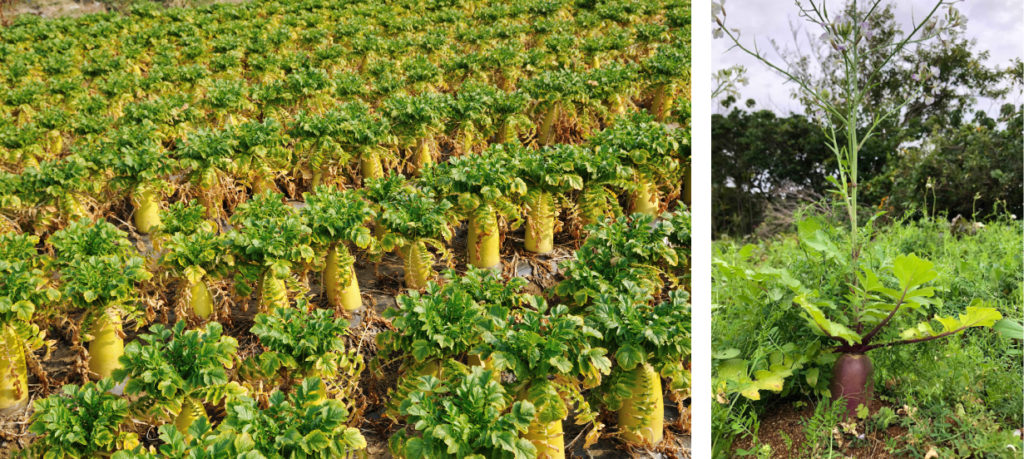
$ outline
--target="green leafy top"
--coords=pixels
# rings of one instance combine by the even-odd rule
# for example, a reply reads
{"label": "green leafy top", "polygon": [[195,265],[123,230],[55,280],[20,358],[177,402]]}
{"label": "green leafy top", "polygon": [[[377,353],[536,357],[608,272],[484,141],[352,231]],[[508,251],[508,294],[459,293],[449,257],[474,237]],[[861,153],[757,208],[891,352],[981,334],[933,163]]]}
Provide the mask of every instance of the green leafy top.
{"label": "green leafy top", "polygon": [[180,201],[171,203],[161,216],[161,223],[158,229],[159,233],[165,235],[172,235],[180,233],[189,234],[205,231],[210,232],[215,231],[212,223],[207,221],[205,217],[206,208],[194,199],[189,201]]}
{"label": "green leafy top", "polygon": [[135,249],[127,238],[127,234],[105,220],[93,221],[83,218],[54,233],[49,237],[48,242],[54,249],[56,253],[56,261],[59,266],[67,266],[78,259],[94,256],[104,256],[109,255],[126,258],[136,253]]}
{"label": "green leafy top", "polygon": [[311,261],[314,253],[310,245],[311,230],[304,223],[295,209],[284,203],[282,194],[268,191],[255,196],[238,206],[229,221],[237,229],[227,234],[228,245],[234,249],[240,259],[261,270],[271,268],[280,276],[286,275],[292,262]]}
{"label": "green leafy top", "polygon": [[0,285],[0,329],[12,326],[17,328],[28,327],[33,329],[17,330],[21,332],[29,332],[38,337],[38,331],[31,325],[32,317],[37,309],[59,299],[59,292],[48,285],[50,281],[43,269],[42,258],[35,249],[38,240],[37,236],[11,233],[0,234],[0,278],[5,279]]}
{"label": "green leafy top", "polygon": [[515,168],[508,171],[508,175],[516,175],[526,183],[528,191],[536,191],[557,194],[573,190],[580,190],[583,186],[582,177],[575,173],[573,161],[564,155],[572,150],[561,148],[546,148],[539,150],[534,150],[512,144],[502,144],[493,147],[514,159]]}
{"label": "green leafy top", "polygon": [[464,276],[459,276],[450,270],[444,274],[448,284],[441,285],[431,282],[424,293],[414,291],[396,298],[397,307],[384,310],[384,317],[390,319],[394,328],[378,335],[378,341],[384,354],[409,353],[418,362],[459,357],[473,351],[489,334],[493,333],[508,316],[508,311],[523,301],[521,290],[524,284],[522,280],[515,280],[505,283],[492,271],[473,268]]}
{"label": "green leafy top", "polygon": [[205,128],[190,132],[184,143],[174,151],[174,156],[178,159],[180,164],[187,172],[187,177],[194,183],[204,187],[213,187],[219,174],[230,171],[234,165],[232,160],[237,142],[230,130],[211,131]]}
{"label": "green leafy top", "polygon": [[478,154],[455,157],[446,162],[438,164],[423,172],[419,182],[437,191],[440,195],[454,197],[460,212],[468,216],[483,206],[494,207],[500,214],[512,217],[518,217],[518,212],[512,200],[526,193],[526,184],[516,176],[508,172],[514,165],[513,160],[500,149],[490,148]]}
{"label": "green leafy top", "polygon": [[481,357],[491,357],[495,370],[511,370],[519,382],[528,385],[552,376],[561,376],[571,379],[582,377],[598,379],[600,373],[607,374],[610,369],[610,361],[604,356],[606,351],[601,348],[595,348],[590,345],[590,339],[601,340],[601,334],[585,325],[582,317],[570,314],[564,305],[549,306],[542,297],[530,295],[526,297],[528,306],[512,311],[506,328],[488,337],[487,350]]}
{"label": "green leafy top", "polygon": [[394,453],[408,457],[508,458],[536,458],[536,449],[530,441],[521,437],[535,417],[535,408],[530,402],[519,401],[509,404],[509,396],[495,379],[492,371],[474,366],[465,377],[442,381],[432,376],[422,376],[417,383],[417,387],[401,405],[400,412],[409,418],[408,424],[416,427],[415,436],[409,436],[403,429],[389,439],[389,445]]}
{"label": "green leafy top", "polygon": [[92,255],[87,257],[77,258],[60,270],[61,293],[75,306],[84,309],[88,312],[86,323],[95,314],[106,310],[111,307],[116,307],[132,315],[137,314],[141,305],[136,301],[137,295],[135,284],[149,279],[153,275],[144,267],[144,260],[137,256],[122,257],[114,255]]}
{"label": "green leafy top", "polygon": [[56,203],[69,195],[74,195],[97,189],[94,182],[89,181],[90,175],[86,162],[80,155],[72,155],[59,159],[39,162],[38,166],[28,166],[20,175],[18,181],[19,190],[17,194],[21,196],[22,200],[40,206]]}
{"label": "green leafy top", "polygon": [[389,121],[395,135],[406,145],[410,145],[416,141],[442,129],[449,115],[451,100],[451,96],[441,93],[428,92],[413,96],[398,94],[392,96],[385,100],[382,107],[382,112]]}
{"label": "green leafy top", "polygon": [[584,243],[576,252],[576,258],[564,263],[566,278],[554,289],[558,295],[572,298],[577,305],[585,305],[598,294],[614,290],[627,281],[634,282],[648,292],[656,293],[663,285],[663,276],[671,278],[669,269],[679,264],[678,253],[665,241],[672,227],[666,223],[654,224],[653,217],[645,214],[635,214],[630,217],[621,217],[617,219],[607,219],[599,224],[589,226],[590,233]]}
{"label": "green leafy top", "polygon": [[237,351],[238,342],[232,337],[222,335],[222,326],[216,322],[209,323],[202,330],[185,330],[185,321],[179,321],[170,330],[160,323],[150,327],[150,334],[144,334],[127,345],[120,359],[121,368],[114,370],[113,377],[116,381],[128,378],[124,393],[139,396],[137,403],[151,413],[164,408],[175,416],[187,399],[217,403],[231,390],[226,369],[231,367]]}
{"label": "green leafy top", "polygon": [[451,238],[454,217],[450,211],[452,204],[444,199],[437,199],[431,191],[414,187],[402,178],[389,180],[371,181],[371,196],[386,194],[383,200],[373,199],[381,205],[377,220],[390,232],[383,237],[381,243],[385,249],[401,246],[419,240],[447,240]]}
{"label": "green leafy top", "polygon": [[322,309],[315,309],[307,313],[301,308],[274,308],[271,312],[258,314],[251,329],[266,349],[258,358],[261,373],[271,375],[282,369],[296,371],[296,377],[322,376],[327,378],[336,372],[339,361],[345,351],[344,337],[347,333],[348,322],[341,318],[334,318],[332,310]]}
{"label": "green leafy top", "polygon": [[681,144],[679,135],[675,135],[664,124],[656,122],[650,115],[643,113],[635,113],[617,118],[611,126],[593,135],[587,142],[598,150],[606,150],[619,157],[621,162],[631,167],[637,172],[648,179],[678,180],[682,172],[684,154],[688,154],[688,146]]}
{"label": "green leafy top", "polygon": [[602,294],[595,298],[585,318],[586,324],[601,334],[602,338],[599,342],[613,354],[619,367],[626,371],[634,369],[637,365],[647,363],[657,368],[669,365],[678,365],[680,360],[690,352],[690,311],[688,294],[682,290],[673,291],[669,301],[652,306],[652,297],[644,289],[627,280],[623,282],[621,290]]}
{"label": "green leafy top", "polygon": [[218,429],[218,437],[223,440],[230,439],[232,457],[296,457],[327,458],[346,457],[354,451],[365,448],[366,442],[357,428],[346,426],[349,414],[342,402],[325,397],[323,384],[319,378],[311,378],[303,380],[290,396],[279,390],[272,391],[264,408],[254,399],[243,396],[229,402],[226,409],[227,415]]}
{"label": "green leafy top", "polygon": [[147,122],[140,124],[123,126],[112,132],[109,140],[100,144],[93,160],[113,173],[112,185],[121,189],[130,191],[143,184],[150,185],[159,180],[164,180],[173,169],[174,164],[158,140],[159,135],[154,124]]}
{"label": "green leafy top", "polygon": [[349,242],[361,248],[368,248],[373,242],[373,238],[366,224],[377,215],[364,197],[362,190],[343,190],[323,185],[317,187],[313,193],[304,193],[303,198],[306,204],[301,213],[306,224],[311,229],[313,241],[321,246],[325,246],[338,242]]}
{"label": "green leafy top", "polygon": [[113,452],[132,440],[138,441],[135,434],[121,431],[121,426],[129,417],[129,402],[109,392],[114,388],[114,381],[108,378],[95,383],[91,382],[81,386],[75,385],[65,385],[61,394],[56,394],[35,402],[31,425],[28,430],[38,436],[29,451],[47,459],[69,457],[92,457],[98,454]]}
{"label": "green leafy top", "polygon": [[642,71],[646,80],[656,84],[671,84],[689,80],[690,70],[690,51],[688,46],[660,46],[655,53],[641,63]]}

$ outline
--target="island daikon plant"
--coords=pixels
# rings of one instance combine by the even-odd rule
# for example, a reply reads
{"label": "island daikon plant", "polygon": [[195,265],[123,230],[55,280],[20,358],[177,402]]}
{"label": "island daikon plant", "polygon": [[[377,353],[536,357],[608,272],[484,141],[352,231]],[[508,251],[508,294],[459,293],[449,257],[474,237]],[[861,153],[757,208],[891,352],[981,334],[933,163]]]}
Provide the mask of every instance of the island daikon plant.
{"label": "island daikon plant", "polygon": [[152,277],[143,260],[127,240],[126,234],[105,221],[93,222],[83,219],[52,235],[48,241],[56,250],[56,264],[59,268],[59,285],[63,297],[73,309],[84,313],[79,324],[79,332],[83,332],[89,346],[88,369],[101,378],[109,377],[120,365],[118,360],[124,349],[122,325],[125,320],[143,320],[144,307],[139,300],[138,284]]}
{"label": "island daikon plant", "polygon": [[295,263],[311,262],[314,255],[310,242],[311,229],[303,222],[298,211],[284,202],[283,195],[273,192],[264,192],[239,205],[230,220],[236,229],[226,234],[228,246],[233,249],[239,274],[236,278],[236,288],[246,295],[250,291],[249,282],[257,282],[260,308],[265,311],[272,307],[288,307],[288,290],[286,280],[292,280],[292,268]]}
{"label": "island daikon plant", "polygon": [[169,268],[182,284],[179,304],[188,308],[178,308],[179,313],[193,314],[200,319],[206,320],[217,309],[209,285],[211,278],[225,274],[226,268],[234,260],[223,251],[225,240],[224,236],[216,233],[216,226],[210,221],[205,219],[205,208],[195,200],[188,203],[180,202],[172,204],[166,212],[162,223],[157,229],[154,240],[164,241],[157,244],[164,250],[160,257],[160,264]]}
{"label": "island daikon plant", "polygon": [[315,189],[313,193],[303,194],[306,205],[300,212],[306,224],[311,230],[313,244],[323,260],[322,285],[330,305],[340,310],[349,311],[358,310],[362,304],[360,291],[354,264],[355,260],[349,248],[372,249],[376,242],[367,224],[376,217],[376,213],[365,197],[365,193],[359,190],[340,190],[336,188],[322,186]]}
{"label": "island daikon plant", "polygon": [[385,232],[380,238],[381,247],[385,250],[398,249],[404,261],[405,288],[417,290],[426,287],[428,281],[434,277],[434,255],[429,251],[428,246],[433,248],[446,258],[451,258],[444,241],[450,240],[453,235],[454,214],[451,210],[452,204],[444,199],[438,199],[432,191],[414,187],[400,176],[391,176],[395,178],[373,181],[369,185],[371,197],[384,199],[374,199],[380,207],[377,222]]}
{"label": "island daikon plant", "polygon": [[36,310],[50,309],[59,298],[59,292],[54,288],[47,272],[45,258],[40,255],[35,247],[39,240],[36,236],[11,233],[0,234],[0,278],[5,279],[0,285],[0,416],[27,407],[29,393],[27,359],[33,359],[32,352],[44,346],[45,333],[33,321]]}
{"label": "island daikon plant", "polygon": [[562,424],[572,408],[576,424],[596,424],[586,438],[585,447],[596,441],[601,432],[596,413],[584,399],[583,390],[600,385],[602,376],[609,373],[611,365],[604,348],[590,346],[590,341],[601,337],[592,329],[585,326],[583,318],[569,313],[568,308],[562,305],[551,306],[541,297],[529,295],[523,307],[513,310],[505,328],[487,336],[481,357],[489,361],[496,371],[509,371],[516,377],[509,390],[517,399],[530,402],[536,408],[536,417],[531,423],[525,437],[532,442],[538,453],[538,457],[557,458],[566,457]]}
{"label": "island daikon plant", "polygon": [[[869,93],[884,73],[895,67],[895,58],[917,44],[940,38],[945,27],[955,27],[963,21],[952,2],[938,1],[904,34],[893,34],[873,41],[872,17],[882,13],[877,0],[833,14],[824,3],[810,2],[801,6],[801,17],[821,30],[820,40],[834,49],[841,61],[835,62],[836,94],[815,85],[811,75],[787,64],[771,61],[755,46],[744,44],[736,31],[726,27],[723,5],[715,5],[716,34],[725,37],[741,50],[798,86],[800,95],[814,112],[826,139],[826,147],[835,155],[837,172],[827,177],[849,223],[843,233],[818,219],[806,219],[798,223],[799,242],[809,256],[846,275],[846,287],[834,296],[785,274],[779,277],[794,293],[794,304],[801,308],[809,326],[829,343],[833,352],[839,355],[833,367],[831,393],[833,401],[844,400],[847,418],[854,418],[873,398],[873,368],[867,352],[879,348],[924,342],[959,334],[972,327],[991,327],[1002,318],[1000,311],[980,300],[973,300],[958,317],[934,313],[944,287],[934,283],[939,273],[933,263],[912,253],[893,255],[873,249],[874,220],[882,214],[878,212],[865,223],[860,218],[859,190],[865,181],[858,163],[861,152],[868,140],[879,134],[878,128],[886,119],[901,116],[909,103],[925,96],[922,82],[935,75],[939,69],[921,66],[908,83],[911,93],[890,106],[878,107],[868,104]],[[888,331],[907,316],[925,319],[895,335]],[[944,18],[939,18],[942,6],[948,7]]]}
{"label": "island daikon plant", "polygon": [[185,330],[185,321],[178,321],[171,329],[157,323],[149,328],[150,333],[141,335],[138,340],[128,344],[120,358],[121,367],[112,373],[115,380],[127,380],[124,392],[133,397],[132,407],[140,414],[154,416],[158,419],[173,419],[174,426],[180,433],[187,433],[189,428],[196,419],[209,417],[203,403],[219,404],[226,396],[242,394],[242,389],[238,384],[230,381],[227,370],[233,367],[238,345],[236,338],[223,335],[223,327],[215,321],[198,330]]}
{"label": "island daikon plant", "polygon": [[438,191],[440,195],[449,197],[456,204],[455,208],[463,218],[468,220],[467,252],[469,264],[481,268],[501,268],[500,243],[502,238],[500,233],[499,218],[510,220],[509,225],[513,230],[519,226],[520,210],[514,200],[526,192],[526,185],[521,179],[506,172],[515,165],[502,149],[488,149],[477,155],[453,158],[424,172],[421,182]]}
{"label": "island daikon plant", "polygon": [[563,154],[570,150],[548,148],[540,150],[533,150],[512,144],[505,144],[499,147],[514,160],[516,174],[526,185],[526,192],[523,196],[523,203],[526,212],[525,235],[525,248],[529,251],[540,254],[545,254],[553,251],[555,222],[558,210],[558,203],[567,201],[565,194],[574,190],[579,190],[583,187],[582,178],[575,173],[573,162]]}

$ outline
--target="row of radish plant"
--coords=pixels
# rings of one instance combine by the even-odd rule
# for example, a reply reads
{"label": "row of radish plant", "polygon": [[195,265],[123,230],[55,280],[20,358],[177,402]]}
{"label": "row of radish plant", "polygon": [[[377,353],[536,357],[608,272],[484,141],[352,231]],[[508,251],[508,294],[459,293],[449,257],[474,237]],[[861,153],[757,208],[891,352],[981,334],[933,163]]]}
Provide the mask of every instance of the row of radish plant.
{"label": "row of radish plant", "polygon": [[[619,413],[616,432],[627,442],[651,445],[662,438],[662,375],[679,401],[688,385],[688,305],[685,274],[689,221],[681,209],[688,154],[689,2],[533,1],[516,4],[268,0],[190,9],[135,8],[129,15],[110,14],[48,20],[22,16],[0,33],[0,272],[12,280],[0,286],[0,320],[4,333],[0,375],[0,410],[17,413],[32,398],[29,453],[54,457],[118,454],[124,456],[341,456],[365,447],[366,406],[385,403],[387,417],[399,424],[389,447],[396,456],[559,456],[562,452],[561,420],[570,415],[587,430],[586,445],[598,440],[611,413]],[[351,328],[343,315],[378,324],[358,284],[355,266],[395,259],[402,259],[406,292],[385,312],[384,331],[368,342],[368,327]],[[589,236],[563,270],[564,283],[539,295],[525,293],[523,280],[503,278],[490,269],[515,260],[502,250],[545,255],[555,250],[555,236],[574,245]],[[435,272],[440,262],[454,267],[454,234],[467,222],[466,274]],[[385,395],[367,386],[367,375],[396,373]],[[68,349],[78,362],[55,371],[50,353]],[[47,398],[60,373],[81,382]]]}
{"label": "row of radish plant", "polygon": [[[688,256],[689,217],[683,210],[665,214],[658,220],[643,214],[604,220],[595,226],[549,298],[525,293],[523,278],[503,279],[497,272],[470,267],[463,276],[449,269],[439,281],[398,297],[397,306],[384,311],[394,327],[377,336],[378,352],[370,371],[399,361],[399,382],[388,394],[387,415],[405,426],[391,437],[391,451],[401,457],[469,456],[564,457],[562,422],[573,409],[576,423],[592,424],[588,444],[601,433],[600,409],[616,411],[619,435],[629,442],[652,445],[660,442],[663,430],[662,376],[668,378],[672,391],[684,391],[689,385],[689,301],[683,282]],[[260,310],[250,331],[259,339],[263,352],[244,359],[237,354],[238,343],[215,320],[188,331],[184,319],[169,327],[158,323],[124,347],[117,331],[119,316],[132,303],[135,282],[149,275],[122,232],[105,223],[81,224],[53,236],[58,252],[52,260],[35,253],[35,236],[4,234],[5,260],[0,264],[23,293],[19,321],[5,314],[5,329],[30,320],[35,302],[46,303],[59,297],[42,269],[59,265],[59,291],[95,321],[89,366],[105,378],[96,383],[65,386],[62,394],[36,401],[30,431],[38,435],[30,451],[72,457],[119,451],[133,458],[144,453],[174,458],[189,450],[201,450],[213,456],[251,454],[338,457],[366,446],[359,429],[345,424],[364,363],[363,356],[346,345],[349,324],[329,309],[311,307],[308,295],[283,296]],[[156,450],[142,446],[128,423],[133,420],[160,427],[161,444]],[[224,419],[211,428],[207,405],[224,412]],[[111,393],[116,381],[124,382],[125,397]],[[23,367],[16,393],[25,393]],[[39,343],[40,331],[33,327],[31,336]]]}

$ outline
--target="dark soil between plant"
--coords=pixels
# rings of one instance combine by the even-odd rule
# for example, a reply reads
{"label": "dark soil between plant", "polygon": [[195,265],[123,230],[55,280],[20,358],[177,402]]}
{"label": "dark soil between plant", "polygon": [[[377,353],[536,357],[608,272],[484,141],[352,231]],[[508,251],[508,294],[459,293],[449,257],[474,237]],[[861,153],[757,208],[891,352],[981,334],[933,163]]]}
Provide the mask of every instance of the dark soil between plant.
{"label": "dark soil between plant", "polygon": [[[813,452],[806,443],[805,428],[808,419],[814,415],[815,405],[811,402],[801,408],[796,408],[795,400],[782,400],[772,409],[761,415],[757,443],[770,445],[773,458],[790,458],[823,457],[824,452]],[[899,457],[892,454],[887,450],[886,441],[898,438],[906,434],[908,430],[899,426],[893,426],[881,431],[865,432],[864,423],[860,422],[856,427],[856,435],[839,431],[843,429],[838,425],[832,434],[834,453],[846,458],[869,459],[885,459]],[[753,438],[746,437],[735,440],[731,452],[735,458],[739,450],[750,450],[754,443]],[[886,404],[874,399],[870,404],[870,413],[873,415]],[[889,406],[895,410],[899,407]]]}

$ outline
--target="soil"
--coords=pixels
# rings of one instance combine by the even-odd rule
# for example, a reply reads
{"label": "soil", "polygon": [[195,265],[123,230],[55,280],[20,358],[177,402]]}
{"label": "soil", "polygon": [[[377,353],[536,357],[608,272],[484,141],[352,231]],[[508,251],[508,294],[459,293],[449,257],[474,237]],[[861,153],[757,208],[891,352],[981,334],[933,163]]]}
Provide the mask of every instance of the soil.
{"label": "soil", "polygon": [[[824,453],[812,453],[806,443],[805,428],[808,419],[813,416],[815,409],[814,402],[810,401],[798,409],[797,399],[781,400],[759,417],[760,426],[756,443],[770,445],[773,458],[798,458],[823,456]],[[884,459],[898,457],[887,452],[886,443],[907,434],[906,428],[891,425],[887,430],[866,432],[862,421],[855,426],[855,433],[840,432],[842,426],[832,433],[834,451],[841,457],[863,459]],[[753,438],[745,437],[736,440],[732,447],[733,457],[741,450],[750,450],[754,444]],[[878,410],[887,405],[874,399],[870,404],[870,414],[875,414]],[[897,406],[889,406],[895,410]]]}

